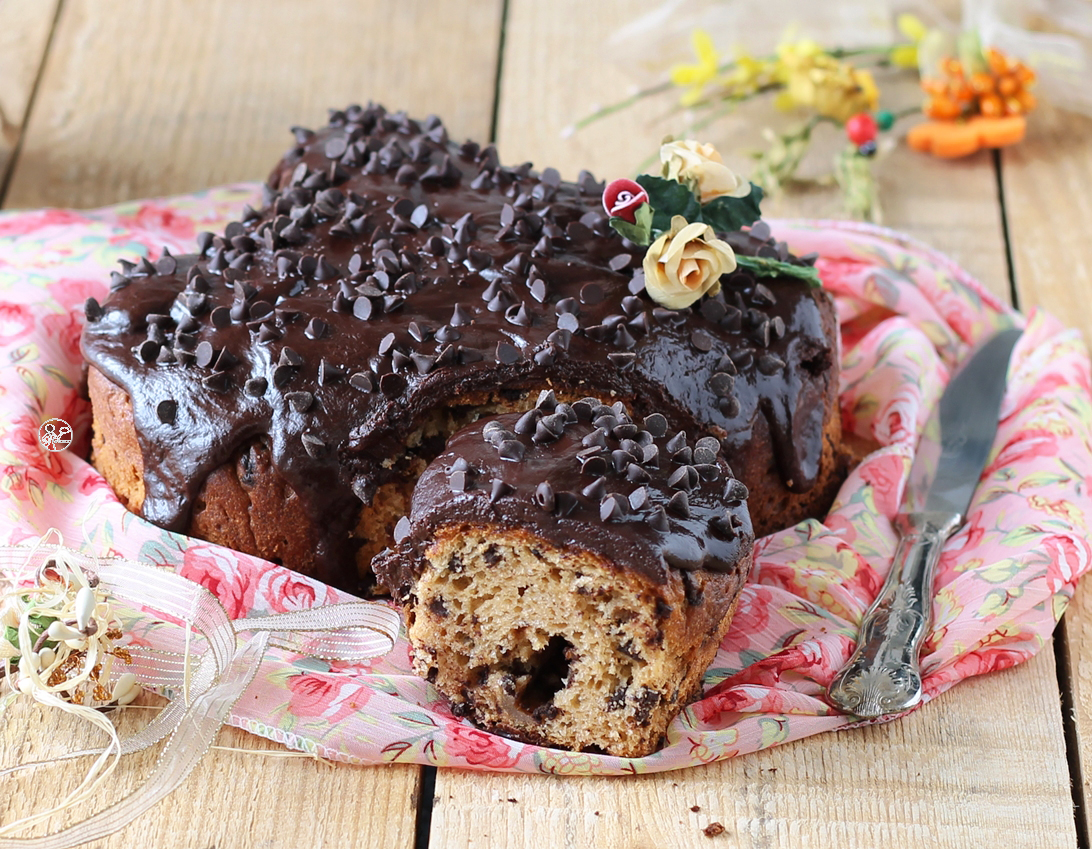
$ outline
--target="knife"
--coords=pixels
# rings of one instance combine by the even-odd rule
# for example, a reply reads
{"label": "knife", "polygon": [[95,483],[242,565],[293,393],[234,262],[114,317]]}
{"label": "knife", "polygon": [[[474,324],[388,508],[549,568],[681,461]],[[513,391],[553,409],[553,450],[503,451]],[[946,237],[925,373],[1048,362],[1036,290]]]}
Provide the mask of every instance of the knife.
{"label": "knife", "polygon": [[901,508],[894,521],[900,538],[891,569],[878,597],[863,616],[855,652],[834,678],[827,692],[834,705],[861,718],[876,718],[899,713],[918,705],[923,695],[918,653],[930,626],[934,572],[945,541],[962,525],[995,438],[1011,352],[1020,336],[1019,328],[999,332],[977,349],[953,376],[928,420],[914,458]]}

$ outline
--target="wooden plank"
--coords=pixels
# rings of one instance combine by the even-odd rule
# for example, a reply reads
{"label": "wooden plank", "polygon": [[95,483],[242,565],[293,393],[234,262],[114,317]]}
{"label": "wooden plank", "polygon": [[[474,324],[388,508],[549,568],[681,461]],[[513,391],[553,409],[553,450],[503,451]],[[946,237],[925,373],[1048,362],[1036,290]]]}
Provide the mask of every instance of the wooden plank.
{"label": "wooden plank", "polygon": [[443,5],[442,26],[421,25],[441,14],[437,5],[421,0],[391,4],[376,0],[321,5],[282,0],[225,3],[211,0],[175,3],[134,0],[74,0],[64,6],[7,201],[7,206],[95,206],[128,199],[197,190],[225,182],[264,178],[278,157],[292,144],[289,126],[324,124],[327,107],[372,100],[419,115],[443,114],[453,137],[488,135],[492,113],[501,0],[463,0]]}
{"label": "wooden plank", "polygon": [[0,187],[7,175],[12,156],[23,130],[32,92],[44,59],[59,0],[29,3],[0,3]]}
{"label": "wooden plank", "polygon": [[[726,845],[835,847],[877,845],[976,847],[984,845],[1073,846],[1075,835],[1053,655],[1048,648],[1031,662],[1004,673],[966,682],[916,714],[888,725],[817,737],[757,755],[677,773],[611,781],[439,772],[432,824],[432,849],[470,845],[534,846],[548,833],[558,846],[709,846],[702,829],[714,820],[727,827]],[[503,159],[555,166],[571,179],[580,167],[591,167],[600,178],[629,174],[673,127],[670,121],[647,119],[663,110],[623,112],[566,141],[560,131],[594,105],[625,93],[630,82],[619,66],[602,58],[612,33],[642,7],[632,3],[599,3],[589,15],[578,1],[545,5],[512,0],[507,28],[497,141]],[[953,256],[998,294],[1007,297],[1007,272],[994,173],[988,154],[957,163],[943,163],[901,150],[880,166],[890,225],[920,237]],[[785,197],[772,207],[774,214],[804,216],[837,214],[837,198],[826,190]],[[756,130],[735,119],[716,126],[709,136],[725,154],[746,149]],[[841,141],[828,137],[824,157]],[[735,166],[747,173],[742,156],[735,156]]]}
{"label": "wooden plank", "polygon": [[[1025,311],[1041,306],[1082,332],[1086,343],[1092,341],[1092,314],[1088,310],[1089,290],[1092,285],[1092,258],[1087,249],[1087,235],[1092,226],[1092,199],[1084,188],[1092,184],[1092,149],[1087,140],[1092,137],[1092,119],[1044,108],[1031,115],[1028,140],[1002,154],[1002,172],[1016,284],[1020,303]],[[1085,579],[1063,621],[1063,633],[1067,646],[1068,676],[1071,688],[1081,777],[1081,798],[1086,811],[1092,803],[1092,590]],[[1085,818],[1084,846],[1092,838]]]}
{"label": "wooden plank", "polygon": [[[105,839],[84,845],[98,849],[130,849],[135,846],[236,847],[283,849],[359,846],[413,847],[414,840],[417,767],[406,765],[359,767],[326,764],[306,757],[275,757],[286,751],[236,729],[226,728],[220,734],[216,745],[246,750],[241,752],[212,749],[177,791],[124,829]],[[105,744],[103,735],[67,715],[20,700],[0,723],[0,747],[5,752],[3,766]],[[14,778],[5,778],[5,792],[0,799],[0,817],[5,824],[51,806],[82,777],[89,763],[86,759],[57,768],[32,771]],[[125,757],[105,788],[96,794],[94,806],[54,819],[47,830],[53,831],[130,794],[156,763],[159,747]],[[124,736],[142,727],[155,712],[126,709],[117,723]],[[27,835],[47,833],[45,825],[26,831]],[[163,704],[159,697],[145,696],[142,703]]]}
{"label": "wooden plank", "polygon": [[[238,3],[198,0],[181,4],[138,0],[70,0],[64,7],[39,88],[39,94],[6,201],[8,206],[93,206],[130,198],[199,189],[224,181],[262,178],[290,142],[289,125],[322,123],[326,107],[372,99],[419,114],[443,113],[453,136],[486,136],[491,125],[501,0],[466,0],[445,3],[443,27],[421,27],[439,8],[422,0],[391,5],[377,0],[316,6],[283,0]],[[355,768],[213,751],[182,789],[119,834],[96,845],[105,847],[186,845],[195,847],[412,846],[419,772],[414,766]],[[46,727],[58,738],[77,733],[52,715],[46,725],[13,712],[5,717],[0,735],[3,764],[26,758],[37,746]],[[63,772],[46,783],[29,778],[12,784],[0,800],[0,821],[8,822],[76,785],[76,775]],[[154,762],[154,752],[124,760],[113,781],[119,793],[130,787]],[[277,746],[229,728],[220,740],[230,746],[279,750]],[[32,40],[33,29],[0,34],[0,45]],[[0,4],[0,27],[12,18],[11,3]]]}
{"label": "wooden plank", "polygon": [[[1053,659],[1046,650],[1024,666],[961,685],[938,701],[896,723],[822,736],[737,759],[678,772],[612,780],[439,772],[429,849],[474,846],[533,847],[549,834],[552,846],[645,849],[668,847],[816,847],[918,846],[978,849],[983,846],[1062,847],[1075,844],[1065,781],[1064,757],[1059,764],[1055,729],[1033,720],[1028,711],[1057,716],[1057,695],[1034,683],[1052,677]],[[716,821],[725,826],[724,843],[710,842],[702,830]]]}

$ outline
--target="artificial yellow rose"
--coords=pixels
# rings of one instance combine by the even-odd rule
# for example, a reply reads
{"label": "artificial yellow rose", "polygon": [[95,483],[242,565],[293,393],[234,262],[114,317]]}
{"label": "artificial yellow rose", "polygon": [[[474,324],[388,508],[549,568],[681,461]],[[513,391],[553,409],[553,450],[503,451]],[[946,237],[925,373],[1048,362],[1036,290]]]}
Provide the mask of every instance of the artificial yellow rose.
{"label": "artificial yellow rose", "polygon": [[667,142],[661,146],[660,155],[664,177],[687,185],[696,193],[702,205],[721,196],[744,197],[750,193],[751,185],[748,181],[742,180],[723,164],[721,156],[712,145],[699,143],[692,140]]}
{"label": "artificial yellow rose", "polygon": [[736,260],[732,248],[725,242],[716,238],[711,226],[703,223],[689,223],[681,216],[675,216],[672,220],[671,228],[650,245],[644,259],[645,289],[655,302],[670,309],[682,309],[688,307],[706,293],[715,294],[720,290],[720,276],[736,269]]}

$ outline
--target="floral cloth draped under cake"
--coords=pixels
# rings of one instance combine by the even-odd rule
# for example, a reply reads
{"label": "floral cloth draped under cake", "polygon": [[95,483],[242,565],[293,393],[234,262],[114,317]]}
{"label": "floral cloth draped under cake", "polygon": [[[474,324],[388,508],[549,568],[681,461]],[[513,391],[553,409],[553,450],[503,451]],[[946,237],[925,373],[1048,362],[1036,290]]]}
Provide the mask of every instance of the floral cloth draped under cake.
{"label": "floral cloth draped under cake", "polygon": [[[938,569],[933,629],[922,654],[927,701],[966,677],[1015,665],[1043,648],[1090,561],[1089,521],[1092,516],[1092,413],[1088,356],[1079,335],[1046,314],[1016,315],[948,260],[895,233],[849,223],[775,222],[773,231],[798,253],[817,252],[824,284],[836,298],[843,329],[841,403],[844,429],[878,445],[850,475],[826,521],[809,521],[762,539],[732,626],[705,678],[705,694],[671,723],[666,746],[653,756],[631,759],[551,750],[490,735],[454,717],[431,685],[411,674],[404,638],[389,655],[367,664],[337,667],[274,650],[230,718],[238,727],[326,758],[355,763],[410,762],[480,769],[568,774],[619,774],[668,770],[730,757],[853,724],[824,700],[825,688],[853,647],[857,624],[885,577],[897,540],[892,526],[920,430],[955,364],[989,333],[1014,322],[1027,328],[1015,352],[997,440],[965,526],[948,543]],[[213,591],[232,618],[293,610],[348,599],[339,591],[257,558],[162,530],[125,511],[97,471],[84,461],[89,443],[90,406],[80,399],[81,358],[78,345],[86,297],[104,298],[115,259],[191,250],[197,230],[222,228],[256,192],[250,185],[90,212],[51,210],[0,214],[0,542],[21,543],[56,526],[69,544],[96,554],[112,553],[173,569]],[[73,425],[74,441],[67,451],[49,453],[39,444],[38,426],[55,416]],[[137,627],[131,639],[155,640],[154,628]]]}

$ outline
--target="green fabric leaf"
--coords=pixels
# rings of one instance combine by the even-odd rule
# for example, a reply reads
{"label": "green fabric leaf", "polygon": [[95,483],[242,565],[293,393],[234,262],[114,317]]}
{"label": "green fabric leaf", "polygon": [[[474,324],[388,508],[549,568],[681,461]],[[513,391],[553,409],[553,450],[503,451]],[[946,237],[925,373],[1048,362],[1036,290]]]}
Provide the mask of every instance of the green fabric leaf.
{"label": "green fabric leaf", "polygon": [[750,194],[741,198],[723,196],[706,203],[701,209],[702,220],[718,232],[733,232],[752,224],[760,218],[760,205],[763,195],[763,190],[752,182]]}
{"label": "green fabric leaf", "polygon": [[643,203],[635,212],[636,223],[632,223],[620,217],[615,216],[610,218],[609,223],[611,227],[623,237],[638,245],[647,246],[652,242],[652,223],[654,215],[652,207],[649,203]]}
{"label": "green fabric leaf", "polygon": [[804,280],[814,287],[822,287],[822,282],[817,271],[813,266],[793,264],[770,258],[744,256],[736,254],[737,265],[748,270],[756,276],[761,277],[789,277]]}
{"label": "green fabric leaf", "polygon": [[656,235],[670,229],[672,216],[681,215],[690,223],[703,221],[701,206],[689,187],[681,183],[646,174],[637,177],[636,181],[649,194],[649,201],[654,212],[651,228]]}

